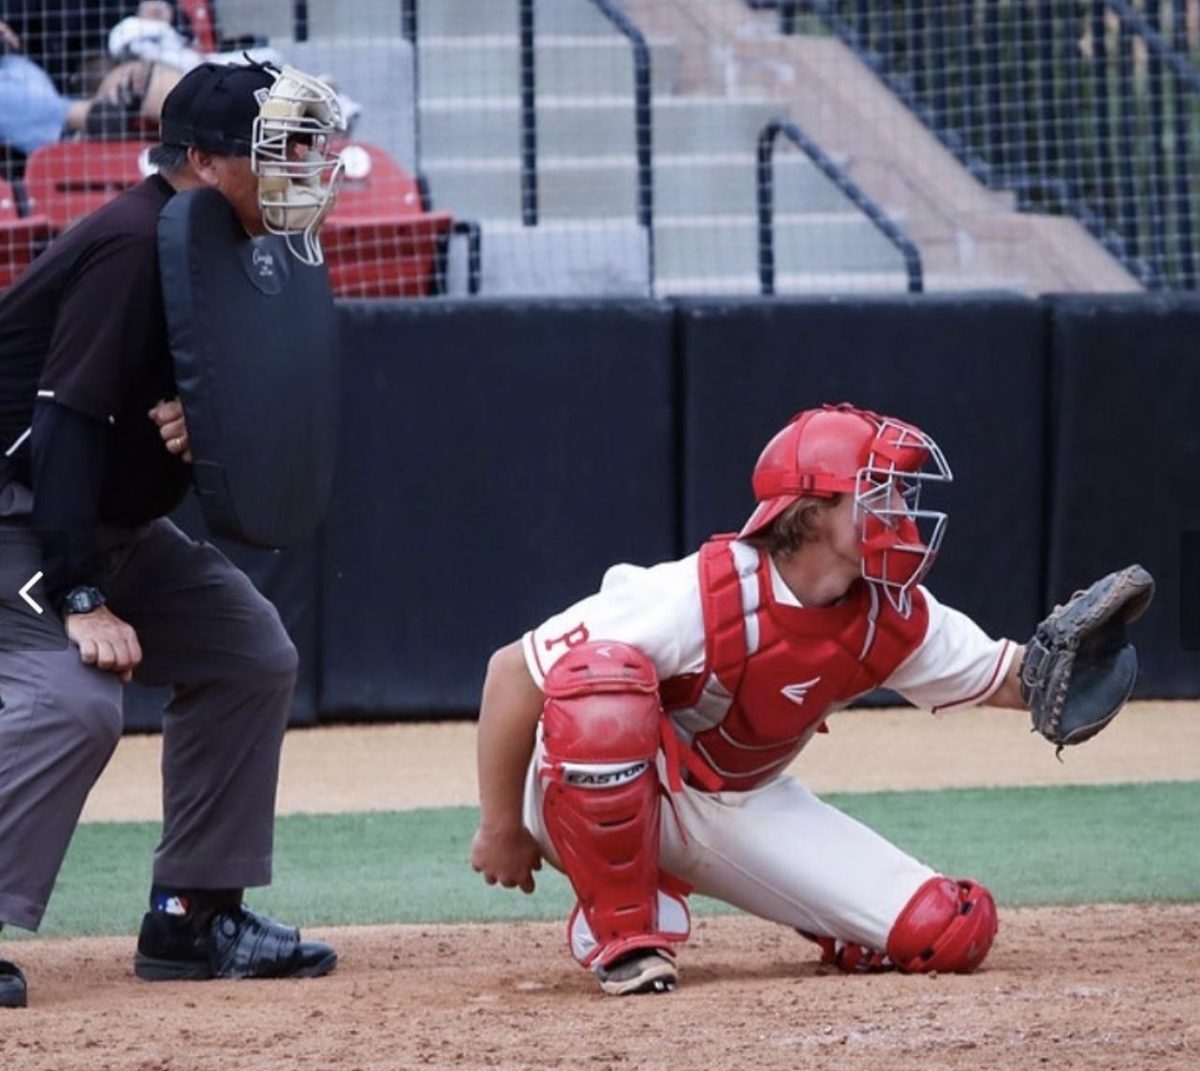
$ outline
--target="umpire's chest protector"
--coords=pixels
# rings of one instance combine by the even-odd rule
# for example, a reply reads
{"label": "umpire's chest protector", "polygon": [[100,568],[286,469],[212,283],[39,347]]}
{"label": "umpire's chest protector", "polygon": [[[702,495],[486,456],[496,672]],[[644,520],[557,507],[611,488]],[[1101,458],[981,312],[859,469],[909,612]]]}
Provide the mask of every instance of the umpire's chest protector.
{"label": "umpire's chest protector", "polygon": [[279,238],[248,239],[226,199],[215,190],[203,189],[180,193],[169,199],[159,219],[158,236],[164,302],[179,395],[184,408],[194,463],[194,479],[204,517],[214,534],[257,547],[275,548],[295,544],[313,535],[325,512],[333,486],[338,414],[336,317],[326,270],[304,266],[290,257]]}

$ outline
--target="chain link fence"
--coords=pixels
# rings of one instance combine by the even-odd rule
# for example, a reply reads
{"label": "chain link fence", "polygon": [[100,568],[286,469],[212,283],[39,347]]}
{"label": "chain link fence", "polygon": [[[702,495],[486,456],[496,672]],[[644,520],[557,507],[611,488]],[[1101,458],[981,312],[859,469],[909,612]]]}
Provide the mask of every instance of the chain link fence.
{"label": "chain link fence", "polygon": [[210,57],[291,63],[336,85],[350,126],[338,147],[347,165],[343,192],[324,235],[333,286],[344,297],[604,295],[731,295],[1003,289],[1025,291],[1196,289],[1200,186],[1195,179],[1200,138],[1200,12],[1197,0],[858,0],[203,0],[61,3],[0,1],[0,288],[10,284],[53,235],[145,175],[163,97],[189,67]]}

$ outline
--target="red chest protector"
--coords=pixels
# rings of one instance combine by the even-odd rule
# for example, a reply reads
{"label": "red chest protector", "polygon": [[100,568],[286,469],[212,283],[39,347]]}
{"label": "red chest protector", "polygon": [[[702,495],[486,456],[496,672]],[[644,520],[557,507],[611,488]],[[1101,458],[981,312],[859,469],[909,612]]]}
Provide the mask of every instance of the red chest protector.
{"label": "red chest protector", "polygon": [[706,665],[701,673],[664,681],[661,690],[663,704],[675,725],[690,735],[693,752],[720,780],[722,789],[747,790],[778,774],[796,755],[815,731],[823,729],[826,716],[857,696],[881,685],[925,638],[929,613],[922,591],[914,590],[910,615],[903,617],[866,582],[857,582],[842,601],[832,607],[806,608],[779,604],[773,597],[769,556],[728,536],[718,536],[704,545],[699,552],[700,583],[706,638]]}

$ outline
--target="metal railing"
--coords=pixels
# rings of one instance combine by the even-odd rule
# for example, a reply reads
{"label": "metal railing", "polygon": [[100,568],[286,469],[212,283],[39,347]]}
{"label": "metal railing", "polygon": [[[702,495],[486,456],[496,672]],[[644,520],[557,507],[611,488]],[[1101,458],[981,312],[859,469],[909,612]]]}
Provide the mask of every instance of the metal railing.
{"label": "metal railing", "polygon": [[[654,210],[652,75],[652,60],[649,45],[640,30],[615,0],[587,0],[630,42],[633,64],[635,141],[637,161],[637,219],[647,232],[649,283],[653,286],[654,268],[653,216]],[[523,223],[527,226],[536,225],[539,219],[535,0],[520,0],[518,7],[519,28],[521,204]]]}
{"label": "metal railing", "polygon": [[648,284],[652,293],[655,277],[655,248],[653,224],[654,210],[652,73],[652,60],[649,46],[642,32],[615,0],[590,0],[593,4],[630,42],[632,54],[634,83],[634,114],[637,163],[638,222],[646,231]]}
{"label": "metal railing", "polygon": [[525,226],[536,226],[539,216],[538,179],[537,99],[536,86],[536,33],[534,0],[522,0],[518,6],[519,66],[519,97],[520,183],[522,220]]}
{"label": "metal railing", "polygon": [[776,141],[781,134],[798,147],[814,164],[871,222],[901,254],[904,260],[910,294],[923,291],[923,273],[921,259],[917,248],[901,227],[872,199],[859,188],[840,166],[792,122],[776,119],[766,124],[758,137],[757,158],[758,250],[760,291],[765,297],[775,294],[774,214],[774,154]]}
{"label": "metal railing", "polygon": [[653,155],[652,64],[650,48],[642,32],[614,0],[589,0],[630,42],[633,62],[635,105],[635,128],[638,182],[638,221],[648,229],[652,227],[654,210]]}
{"label": "metal railing", "polygon": [[1200,73],[1189,49],[1186,0],[1085,0],[1069,4],[1047,0],[963,0],[955,3],[912,0],[746,0],[753,7],[779,7],[782,29],[795,29],[801,14],[813,17],[844,41],[982,182],[993,188],[1013,189],[1021,209],[1071,213],[1148,288],[1197,289],[1200,187],[1192,180],[1200,148]]}
{"label": "metal railing", "polygon": [[421,171],[422,137],[422,127],[419,103],[421,82],[420,57],[418,46],[419,25],[417,0],[400,0],[400,26],[401,36],[411,45],[412,57],[412,94],[413,106],[414,168],[419,175]]}
{"label": "metal railing", "polygon": [[[630,41],[633,60],[635,141],[637,158],[637,219],[647,232],[649,284],[654,284],[652,61],[648,43],[640,30],[615,0],[578,0],[592,3],[605,18]],[[524,226],[536,226],[540,216],[538,165],[537,68],[536,52],[537,34],[535,0],[521,0],[518,4],[519,140],[521,214]],[[418,0],[400,0],[399,10],[401,34],[414,48],[414,100],[420,101],[419,35]],[[477,293],[479,285],[481,253],[480,228],[473,222],[456,228],[454,233],[465,235],[468,242],[468,272],[470,292]],[[416,106],[417,164],[420,179],[420,107]],[[296,26],[301,26],[300,7],[304,0],[297,0]]]}

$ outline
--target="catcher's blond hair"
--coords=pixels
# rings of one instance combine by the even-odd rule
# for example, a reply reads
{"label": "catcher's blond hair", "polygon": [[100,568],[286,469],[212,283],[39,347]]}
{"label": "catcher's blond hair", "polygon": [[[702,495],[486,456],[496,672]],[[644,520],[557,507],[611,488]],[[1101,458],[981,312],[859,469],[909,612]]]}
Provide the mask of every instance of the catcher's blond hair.
{"label": "catcher's blond hair", "polygon": [[831,497],[804,497],[799,499],[778,516],[767,529],[746,538],[746,542],[774,556],[787,557],[816,539],[818,531],[818,518],[821,513],[836,506],[843,496],[838,494]]}

